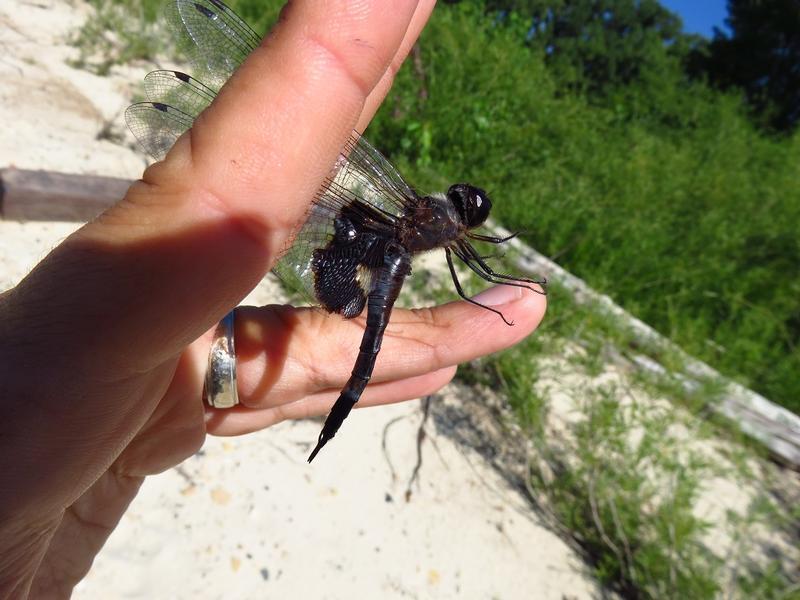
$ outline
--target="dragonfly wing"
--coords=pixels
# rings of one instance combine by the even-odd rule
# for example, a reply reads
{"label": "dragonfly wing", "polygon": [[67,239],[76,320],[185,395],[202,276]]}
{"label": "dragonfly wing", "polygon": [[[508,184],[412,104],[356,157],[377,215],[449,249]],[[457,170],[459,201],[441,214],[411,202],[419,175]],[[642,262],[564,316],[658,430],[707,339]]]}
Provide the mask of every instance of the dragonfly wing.
{"label": "dragonfly wing", "polygon": [[417,201],[417,195],[390,162],[362,136],[354,132],[343,149],[333,171],[333,181],[382,212],[397,217],[408,212],[409,206]]}
{"label": "dragonfly wing", "polygon": [[194,119],[212,102],[216,94],[213,90],[201,82],[186,74],[178,71],[164,70],[150,72],[144,79],[145,92],[150,102],[166,104],[178,110]]}
{"label": "dragonfly wing", "polygon": [[293,238],[291,243],[286,246],[279,259],[273,267],[272,271],[287,287],[303,296],[308,303],[319,304],[319,300],[316,296],[313,263],[314,251],[327,245],[334,236],[334,220],[336,212],[327,207],[315,203],[310,207],[307,217]]}
{"label": "dragonfly wing", "polygon": [[204,82],[217,92],[250,53],[260,44],[261,38],[237,15],[221,2],[217,0],[175,0],[166,7],[166,17],[181,42],[182,48],[187,54],[191,63],[196,70],[193,74]]}
{"label": "dragonfly wing", "polygon": [[[315,286],[314,255],[315,250],[327,247],[334,237],[334,220],[347,211],[356,221],[381,230],[390,239],[395,237],[393,229],[402,215],[409,210],[409,205],[417,201],[417,196],[385,157],[362,137],[354,133],[341,152],[330,175],[326,179],[310,207],[306,217],[273,268],[273,272],[290,288],[298,291],[310,301],[319,304]],[[371,274],[366,270],[361,270],[359,283],[368,292],[371,286]]]}
{"label": "dragonfly wing", "polygon": [[194,118],[171,106],[157,102],[143,102],[129,106],[125,114],[127,125],[144,149],[157,160],[162,160],[178,138],[191,127]]}
{"label": "dragonfly wing", "polygon": [[[181,39],[192,63],[202,81],[177,71],[156,71],[145,77],[145,88],[150,102],[132,105],[125,114],[128,125],[144,148],[156,159],[163,158],[179,136],[190,128],[194,120],[211,102],[219,89],[260,42],[260,37],[241,19],[219,0],[172,0],[167,7],[167,20]],[[387,159],[361,136],[354,133],[348,141],[290,244],[285,248],[273,270],[284,283],[313,303],[320,303],[315,288],[313,263],[315,250],[326,247],[334,237],[334,221],[344,208],[363,217],[360,221],[389,229],[419,198]],[[367,290],[371,287],[369,270],[359,269],[359,283]]]}

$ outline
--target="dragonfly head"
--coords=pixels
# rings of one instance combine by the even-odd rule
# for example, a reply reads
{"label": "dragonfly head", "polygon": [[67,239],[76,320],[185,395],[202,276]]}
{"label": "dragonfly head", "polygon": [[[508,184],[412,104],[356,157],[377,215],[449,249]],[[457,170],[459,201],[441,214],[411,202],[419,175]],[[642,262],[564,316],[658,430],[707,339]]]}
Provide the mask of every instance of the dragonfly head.
{"label": "dragonfly head", "polygon": [[449,189],[447,193],[447,198],[451,201],[458,211],[467,227],[471,229],[482,225],[488,216],[491,208],[491,202],[485,191],[472,185],[462,183],[453,185]]}

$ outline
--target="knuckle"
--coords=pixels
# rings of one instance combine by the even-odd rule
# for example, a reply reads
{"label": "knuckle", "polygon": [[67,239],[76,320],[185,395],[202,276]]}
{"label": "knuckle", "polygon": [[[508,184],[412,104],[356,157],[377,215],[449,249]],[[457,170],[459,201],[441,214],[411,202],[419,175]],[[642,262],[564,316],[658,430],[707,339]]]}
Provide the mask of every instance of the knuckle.
{"label": "knuckle", "polygon": [[[307,43],[326,54],[331,60],[334,66],[344,77],[347,82],[355,88],[362,98],[366,98],[372,90],[374,84],[370,77],[362,75],[362,65],[349,58],[346,52],[335,43],[316,33],[310,33],[306,35]],[[374,54],[374,48],[362,40],[354,40],[349,43],[358,45],[359,51]]]}

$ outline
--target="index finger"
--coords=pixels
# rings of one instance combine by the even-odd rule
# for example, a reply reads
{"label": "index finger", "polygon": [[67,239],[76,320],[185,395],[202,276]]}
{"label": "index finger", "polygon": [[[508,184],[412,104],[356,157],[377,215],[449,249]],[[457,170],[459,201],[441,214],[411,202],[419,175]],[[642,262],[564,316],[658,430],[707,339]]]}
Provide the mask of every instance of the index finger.
{"label": "index finger", "polygon": [[[93,311],[84,329],[104,332],[97,353],[124,353],[135,360],[123,362],[136,374],[176,355],[242,299],[264,275],[310,201],[360,117],[368,97],[379,83],[378,94],[385,93],[389,68],[418,33],[433,2],[359,0],[322,2],[302,0],[290,4],[283,12],[279,24],[234,75],[209,108],[196,121],[189,134],[182,137],[164,161],[147,169],[142,182],[131,189],[124,201],[70,238],[53,255],[65,280],[84,278],[87,272],[93,275],[88,285],[53,294],[62,300],[61,317],[71,317],[73,324],[102,289],[103,309]],[[50,269],[48,286],[55,286]],[[375,109],[373,96],[368,110]]]}

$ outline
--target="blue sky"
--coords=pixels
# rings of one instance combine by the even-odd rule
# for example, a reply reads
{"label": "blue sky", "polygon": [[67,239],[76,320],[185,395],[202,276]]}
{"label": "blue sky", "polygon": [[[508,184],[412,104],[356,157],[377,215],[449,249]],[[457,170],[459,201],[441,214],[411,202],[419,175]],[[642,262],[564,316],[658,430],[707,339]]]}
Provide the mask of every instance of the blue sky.
{"label": "blue sky", "polygon": [[714,26],[724,29],[724,20],[727,16],[726,0],[660,0],[661,4],[679,15],[683,21],[685,32],[696,33],[711,37]]}

